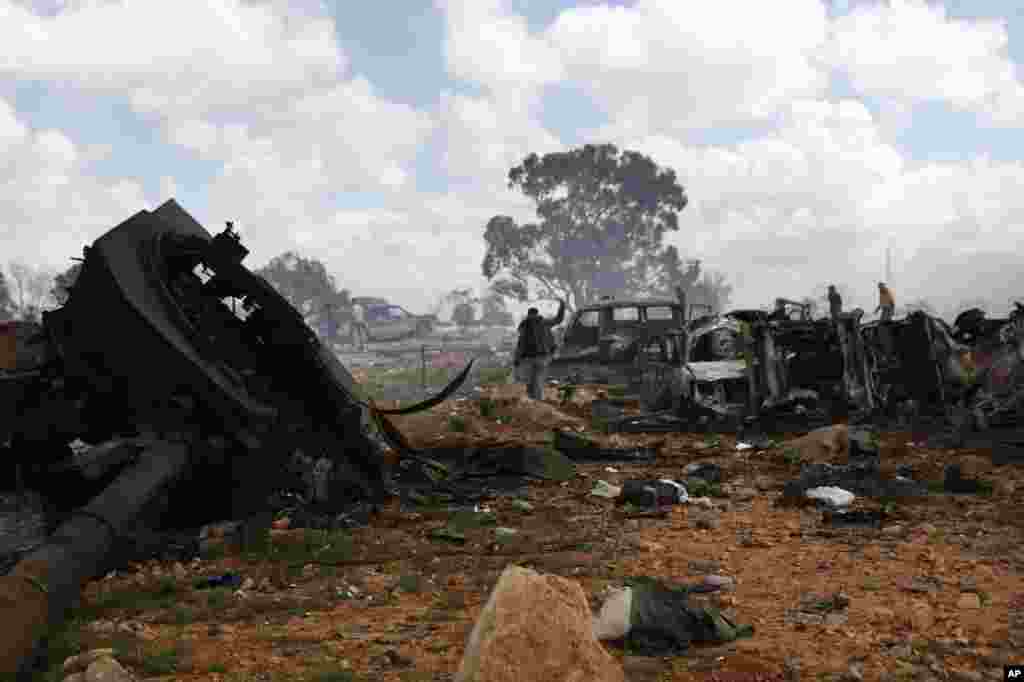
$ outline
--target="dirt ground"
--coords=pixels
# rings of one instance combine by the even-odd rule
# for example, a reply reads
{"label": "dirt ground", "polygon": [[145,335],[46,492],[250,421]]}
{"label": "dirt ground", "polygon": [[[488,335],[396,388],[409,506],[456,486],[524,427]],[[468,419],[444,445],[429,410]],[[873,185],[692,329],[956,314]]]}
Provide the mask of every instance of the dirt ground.
{"label": "dirt ground", "polygon": [[[824,523],[821,510],[778,506],[782,484],[798,475],[800,465],[781,448],[736,451],[734,438],[690,434],[598,435],[591,432],[586,391],[578,392],[573,405],[558,406],[554,395],[543,405],[516,402],[515,389],[506,388],[486,418],[475,400],[450,401],[427,413],[394,420],[415,445],[433,446],[486,441],[543,442],[554,427],[576,428],[610,445],[664,443],[655,464],[581,465],[572,481],[531,483],[522,495],[489,501],[498,526],[519,531],[498,543],[494,524],[466,528],[464,545],[447,542],[430,534],[447,523],[452,513],[431,507],[405,512],[395,503],[370,525],[344,537],[314,539],[303,529],[272,530],[271,547],[262,557],[234,553],[185,565],[150,564],[91,583],[84,592],[67,650],[114,645],[123,663],[144,678],[173,680],[275,679],[421,681],[453,679],[469,632],[501,569],[511,561],[580,581],[596,610],[606,590],[628,576],[653,576],[687,584],[714,572],[734,579],[733,588],[703,598],[755,629],[752,637],[724,645],[694,646],[685,656],[637,659],[613,643],[608,648],[626,664],[631,680],[768,679],[795,679],[877,679],[966,680],[1000,679],[1004,662],[1024,662],[1024,650],[1015,657],[1008,642],[1012,600],[1024,601],[1022,526],[1024,515],[1015,492],[1024,489],[1024,471],[1014,465],[994,468],[984,452],[927,449],[911,445],[909,433],[882,434],[882,463],[887,472],[909,463],[920,480],[941,481],[943,465],[959,461],[966,473],[994,481],[994,491],[984,495],[933,494],[917,499],[854,502],[854,508],[883,509],[888,516],[880,528],[834,528]],[[662,518],[640,518],[589,492],[598,478],[614,484],[633,478],[683,478],[682,467],[694,461],[713,461],[723,469],[722,497],[711,499],[711,509],[694,504],[671,507]],[[195,589],[195,580],[230,570],[252,580],[240,589]],[[843,594],[849,605],[825,615],[807,616],[807,604]]]}

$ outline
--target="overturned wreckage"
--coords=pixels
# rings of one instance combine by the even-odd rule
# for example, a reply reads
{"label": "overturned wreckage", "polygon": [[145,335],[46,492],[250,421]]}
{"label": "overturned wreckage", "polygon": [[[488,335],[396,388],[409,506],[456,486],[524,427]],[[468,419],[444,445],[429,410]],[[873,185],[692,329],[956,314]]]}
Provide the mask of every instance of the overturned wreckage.
{"label": "overturned wreckage", "polygon": [[[0,455],[9,472],[24,472],[24,483],[43,494],[63,512],[95,519],[75,531],[86,533],[72,553],[40,550],[21,561],[33,563],[30,582],[45,585],[52,578],[66,587],[86,580],[115,548],[125,525],[97,511],[77,509],[126,475],[131,482],[118,484],[119,515],[155,527],[193,528],[216,519],[266,517],[268,495],[277,490],[303,487],[295,464],[297,452],[331,464],[329,501],[336,506],[361,498],[375,504],[386,495],[390,479],[384,452],[389,447],[416,458],[385,415],[426,409],[446,399],[465,379],[473,362],[436,397],[400,410],[381,410],[360,397],[353,377],[319,341],[298,313],[272,286],[241,264],[248,252],[231,226],[213,237],[172,199],[153,211],[141,211],[87,246],[81,272],[64,307],[43,314],[42,325],[29,334],[19,325],[14,353],[6,353],[0,371]],[[103,458],[88,475],[68,444],[76,440],[94,446],[92,453]],[[73,594],[66,589],[50,594],[50,622],[57,620]],[[22,591],[0,584],[0,610],[20,613],[18,602],[4,598]],[[169,451],[175,465],[156,469],[144,463]],[[131,473],[145,466],[160,473],[147,476]]]}

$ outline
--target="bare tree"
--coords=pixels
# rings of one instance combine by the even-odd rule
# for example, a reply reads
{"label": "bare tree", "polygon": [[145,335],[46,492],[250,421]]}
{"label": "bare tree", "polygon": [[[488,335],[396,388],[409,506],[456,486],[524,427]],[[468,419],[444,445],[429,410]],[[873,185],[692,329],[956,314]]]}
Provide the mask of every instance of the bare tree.
{"label": "bare tree", "polygon": [[38,321],[41,311],[52,306],[54,302],[51,289],[51,285],[56,273],[46,268],[38,268],[19,261],[12,261],[8,265],[12,287],[12,297],[15,309],[15,317],[25,320]]}

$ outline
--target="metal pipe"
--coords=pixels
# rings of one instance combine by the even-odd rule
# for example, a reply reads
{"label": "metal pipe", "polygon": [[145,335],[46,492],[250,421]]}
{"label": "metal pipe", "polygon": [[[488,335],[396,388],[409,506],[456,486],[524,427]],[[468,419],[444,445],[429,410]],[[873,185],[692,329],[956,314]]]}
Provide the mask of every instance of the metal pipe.
{"label": "metal pipe", "polygon": [[138,460],[86,506],[72,513],[71,518],[60,526],[44,545],[23,558],[8,575],[0,577],[0,673],[15,673],[32,654],[40,638],[62,623],[84,584],[97,575],[114,550],[120,547],[119,540],[147,509],[186,468],[187,448],[182,443],[156,442],[141,454]]}

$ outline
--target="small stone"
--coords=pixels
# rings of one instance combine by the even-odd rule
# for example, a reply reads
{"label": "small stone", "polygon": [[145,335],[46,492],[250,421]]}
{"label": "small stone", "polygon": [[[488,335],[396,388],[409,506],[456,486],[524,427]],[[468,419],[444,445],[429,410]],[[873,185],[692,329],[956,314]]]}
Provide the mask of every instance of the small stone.
{"label": "small stone", "polygon": [[847,614],[843,612],[832,612],[826,614],[824,618],[824,623],[826,626],[837,627],[846,624],[848,619]]}
{"label": "small stone", "polygon": [[959,580],[959,587],[961,592],[965,592],[972,593],[977,592],[977,583],[975,578],[971,576],[961,576]]}
{"label": "small stone", "polygon": [[85,672],[85,679],[91,682],[132,682],[134,677],[114,659],[109,657],[103,657],[90,664]]}
{"label": "small stone", "polygon": [[697,498],[691,498],[688,502],[692,505],[706,509],[712,509],[714,505],[712,500],[707,497],[699,497]]}
{"label": "small stone", "polygon": [[760,494],[757,490],[747,487],[740,488],[735,491],[732,496],[738,501],[750,501],[760,496]]}
{"label": "small stone", "polygon": [[64,674],[84,671],[95,661],[105,657],[113,657],[115,652],[112,648],[93,649],[92,650],[67,658],[64,663],[62,669]]}
{"label": "small stone", "polygon": [[759,491],[767,491],[772,489],[775,484],[772,478],[760,474],[759,476],[755,477],[754,484]]}
{"label": "small stone", "polygon": [[904,532],[904,527],[899,524],[886,525],[882,530],[882,533],[887,536],[891,537],[900,535]]}
{"label": "small stone", "polygon": [[983,682],[984,677],[979,671],[947,671],[949,682]]}
{"label": "small stone", "polygon": [[846,674],[845,673],[845,678],[851,682],[862,682],[863,678],[863,665],[855,663],[850,665]]}
{"label": "small stone", "polygon": [[720,569],[720,562],[709,560],[692,560],[688,562],[688,570],[691,575],[706,573],[717,573]]}
{"label": "small stone", "polygon": [[702,530],[716,530],[719,526],[719,520],[710,514],[702,514],[697,516],[693,520],[693,524],[695,528]]}
{"label": "small stone", "polygon": [[956,606],[961,609],[976,610],[982,607],[979,595],[975,593],[966,592],[961,594]]}

